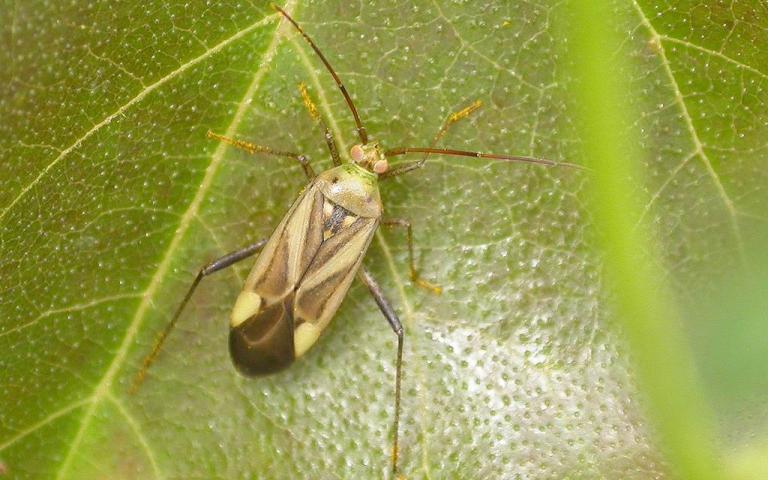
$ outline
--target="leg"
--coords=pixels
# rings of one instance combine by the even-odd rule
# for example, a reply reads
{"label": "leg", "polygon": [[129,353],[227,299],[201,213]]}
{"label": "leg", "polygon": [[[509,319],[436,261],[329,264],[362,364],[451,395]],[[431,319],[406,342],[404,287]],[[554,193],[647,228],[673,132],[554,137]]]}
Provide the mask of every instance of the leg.
{"label": "leg", "polygon": [[476,111],[482,106],[482,102],[476,99],[473,103],[462,109],[449,115],[441,128],[435,136],[431,144],[433,148],[446,133],[449,127],[461,120],[467,117]]}
{"label": "leg", "polygon": [[239,250],[228,254],[212,262],[201,268],[178,308],[169,322],[158,336],[150,353],[145,357],[141,368],[134,378],[130,389],[130,393],[134,393],[142,383],[149,368],[156,358],[165,340],[176,324],[184,308],[192,296],[198,285],[203,278],[209,275],[232,265],[255,254],[263,248],[268,240],[262,240]]}
{"label": "leg", "polygon": [[335,167],[341,165],[341,160],[339,156],[335,140],[328,127],[320,115],[315,105],[309,95],[305,84],[300,82],[299,87],[303,102],[311,117],[323,127],[324,131],[324,136]]}
{"label": "leg", "polygon": [[245,141],[224,136],[208,131],[207,137],[221,141],[227,144],[245,151],[252,154],[262,153],[275,156],[291,158],[295,159],[301,164],[305,174],[309,180],[314,178],[315,174],[306,156],[286,151],[280,151],[264,146]]}
{"label": "leg", "polygon": [[403,327],[392,307],[384,296],[380,286],[365,268],[361,268],[358,276],[362,282],[366,285],[383,314],[389,323],[392,329],[397,336],[397,349],[395,395],[395,414],[393,427],[394,431],[394,435],[392,451],[392,465],[393,479],[398,479],[399,433],[399,428],[401,393],[402,363],[404,338]]}
{"label": "leg", "polygon": [[[445,136],[448,128],[462,119],[467,117],[480,108],[482,104],[481,100],[477,100],[468,106],[456,112],[451,113],[447,118],[442,126],[431,142],[430,148],[434,148],[441,138]],[[426,162],[429,152],[423,152],[425,153],[421,160],[417,161],[407,162],[399,165],[380,176],[383,179],[403,174],[422,167]]]}
{"label": "leg", "polygon": [[386,219],[381,222],[382,225],[390,227],[397,227],[406,228],[409,256],[410,278],[416,285],[431,291],[435,294],[439,295],[442,292],[440,287],[425,280],[420,276],[418,271],[415,267],[414,257],[413,238],[412,226],[410,222],[404,219]]}

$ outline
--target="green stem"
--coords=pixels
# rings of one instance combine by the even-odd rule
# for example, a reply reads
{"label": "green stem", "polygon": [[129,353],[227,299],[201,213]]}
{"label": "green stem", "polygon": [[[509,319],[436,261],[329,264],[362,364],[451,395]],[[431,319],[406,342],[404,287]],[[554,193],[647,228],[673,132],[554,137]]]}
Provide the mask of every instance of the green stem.
{"label": "green stem", "polygon": [[575,63],[574,72],[579,84],[574,91],[585,157],[592,169],[588,193],[603,252],[608,283],[626,339],[633,355],[638,382],[646,402],[646,411],[653,422],[664,452],[675,477],[693,480],[720,479],[719,458],[715,450],[711,415],[703,397],[678,313],[658,261],[658,249],[646,227],[635,228],[644,200],[641,194],[642,171],[637,138],[631,128],[632,112],[626,105],[626,93],[631,91],[620,73],[628,70],[621,63],[625,59],[616,53],[620,45],[609,26],[619,24],[605,1],[574,0],[571,12],[575,19],[569,33]]}

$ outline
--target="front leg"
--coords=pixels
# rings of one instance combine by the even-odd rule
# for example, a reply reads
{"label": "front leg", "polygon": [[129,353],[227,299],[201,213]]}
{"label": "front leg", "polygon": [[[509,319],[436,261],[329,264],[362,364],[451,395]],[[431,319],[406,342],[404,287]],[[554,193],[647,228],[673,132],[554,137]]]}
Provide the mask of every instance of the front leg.
{"label": "front leg", "polygon": [[300,163],[305,174],[309,180],[313,180],[316,175],[310,164],[309,160],[305,155],[287,151],[281,151],[265,146],[242,140],[228,137],[208,131],[206,137],[217,140],[252,154],[257,154],[261,153],[269,155],[294,159]]}

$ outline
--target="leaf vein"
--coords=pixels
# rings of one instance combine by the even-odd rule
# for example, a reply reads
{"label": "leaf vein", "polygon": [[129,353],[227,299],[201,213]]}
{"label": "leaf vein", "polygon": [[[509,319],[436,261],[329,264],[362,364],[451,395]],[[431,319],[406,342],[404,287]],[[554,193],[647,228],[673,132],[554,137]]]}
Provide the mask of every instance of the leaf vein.
{"label": "leaf vein", "polygon": [[143,89],[135,96],[93,126],[57,155],[48,165],[44,167],[36,177],[20,191],[18,195],[0,212],[0,223],[12,208],[60,162],[102,128],[106,126],[133,106],[140,102],[155,90],[197,64],[220,51],[228,45],[266,24],[273,20],[276,14],[272,14],[254,23],[207,50],[200,55],[185,63],[150,85]]}
{"label": "leaf vein", "polygon": [[640,18],[642,24],[646,27],[654,42],[659,45],[659,54],[662,65],[672,87],[676,102],[679,106],[688,131],[694,145],[694,151],[701,159],[708,174],[711,178],[719,196],[728,212],[732,230],[738,245],[740,255],[743,255],[744,247],[740,228],[738,222],[738,213],[733,201],[728,194],[718,174],[715,170],[705,150],[687,106],[683,95],[666,54],[662,41],[663,37],[659,34],[636,0],[633,0],[633,5]]}
{"label": "leaf vein", "polygon": [[664,41],[681,45],[721,59],[738,67],[753,73],[765,79],[768,79],[768,74],[754,67],[732,58],[720,52],[709,49],[691,42],[666,35],[662,34],[658,37]]}
{"label": "leaf vein", "polygon": [[107,397],[124,418],[126,422],[136,437],[141,446],[145,451],[151,466],[155,474],[155,478],[160,479],[164,478],[160,470],[149,443],[143,433],[140,425],[132,415],[126,408],[123,402],[110,393],[108,393]]}
{"label": "leaf vein", "polygon": [[117,300],[133,298],[137,298],[142,295],[138,293],[125,293],[123,294],[117,294],[93,300],[83,303],[71,305],[64,307],[47,310],[40,313],[33,319],[27,322],[4,331],[0,332],[0,337],[2,337],[23,329],[33,326],[40,320],[49,316],[61,313],[74,312],[87,309],[101,304]]}
{"label": "leaf vein", "polygon": [[68,405],[49,415],[43,419],[25,429],[20,431],[15,435],[1,444],[0,445],[0,451],[4,450],[16,443],[25,437],[33,433],[41,428],[74,410],[92,401],[92,398],[87,398],[75,402]]}

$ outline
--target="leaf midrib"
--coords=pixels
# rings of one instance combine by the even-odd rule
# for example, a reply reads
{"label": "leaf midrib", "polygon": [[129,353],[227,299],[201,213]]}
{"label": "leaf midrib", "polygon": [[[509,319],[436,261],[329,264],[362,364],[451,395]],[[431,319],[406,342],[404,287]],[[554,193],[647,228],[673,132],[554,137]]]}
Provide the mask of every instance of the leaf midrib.
{"label": "leaf midrib", "polygon": [[[333,112],[330,107],[328,97],[308,56],[299,39],[295,35],[290,38],[292,44],[297,53],[302,64],[309,75],[314,88],[317,92],[320,106],[323,111],[323,115],[327,120],[334,137],[342,152],[348,151],[348,144]],[[407,329],[411,329],[414,324],[414,309],[405,289],[405,281],[397,267],[387,242],[380,230],[375,233],[377,242],[385,258],[391,277],[404,308],[403,320]],[[426,478],[430,479],[428,441],[428,429],[424,422],[426,407],[423,403],[427,401],[426,395],[419,395],[421,411],[418,424],[422,434],[422,469]],[[423,372],[417,362],[416,367],[416,375],[422,383],[425,383],[423,379]]]}

